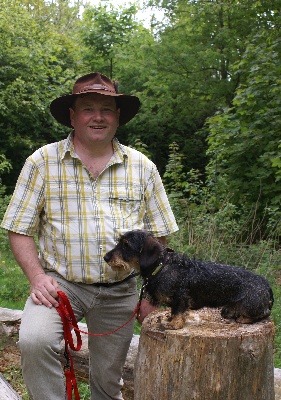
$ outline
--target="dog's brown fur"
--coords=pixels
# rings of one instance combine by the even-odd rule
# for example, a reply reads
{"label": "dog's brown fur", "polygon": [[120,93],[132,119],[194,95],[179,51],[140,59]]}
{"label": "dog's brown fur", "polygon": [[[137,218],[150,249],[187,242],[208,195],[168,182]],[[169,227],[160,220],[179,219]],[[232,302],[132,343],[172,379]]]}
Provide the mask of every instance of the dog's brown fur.
{"label": "dog's brown fur", "polygon": [[190,309],[199,309],[203,307],[222,307],[221,313],[222,317],[235,320],[240,323],[251,323],[269,317],[273,303],[273,294],[269,284],[265,278],[242,268],[210,262],[205,262],[187,258],[186,255],[169,251],[150,233],[144,230],[134,230],[128,232],[121,237],[116,247],[107,253],[104,258],[113,270],[125,269],[129,270],[134,269],[139,272],[146,283],[146,291],[151,296],[153,304],[171,306],[172,322],[168,325],[172,329],[181,329],[184,324],[184,312]]}

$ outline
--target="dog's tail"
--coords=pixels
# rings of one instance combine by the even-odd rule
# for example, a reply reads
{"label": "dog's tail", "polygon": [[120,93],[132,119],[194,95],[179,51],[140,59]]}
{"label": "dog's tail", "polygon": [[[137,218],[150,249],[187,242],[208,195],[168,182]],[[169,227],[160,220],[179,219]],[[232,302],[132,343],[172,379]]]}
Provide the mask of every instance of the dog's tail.
{"label": "dog's tail", "polygon": [[274,297],[273,292],[270,286],[269,291],[270,298],[269,301],[269,308],[271,311],[274,301]]}
{"label": "dog's tail", "polygon": [[263,315],[259,316],[262,317],[259,319],[264,319],[270,316],[272,307],[273,307],[274,299],[273,291],[272,290],[270,286],[269,289],[269,293],[268,308],[267,308],[264,310]]}

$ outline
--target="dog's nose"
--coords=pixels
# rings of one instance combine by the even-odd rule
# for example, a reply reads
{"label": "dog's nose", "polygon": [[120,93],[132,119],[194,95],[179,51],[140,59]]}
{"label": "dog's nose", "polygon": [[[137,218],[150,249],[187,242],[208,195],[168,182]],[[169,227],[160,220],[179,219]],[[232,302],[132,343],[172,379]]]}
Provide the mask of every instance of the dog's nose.
{"label": "dog's nose", "polygon": [[110,261],[111,257],[109,253],[106,253],[104,257],[104,261],[108,263]]}

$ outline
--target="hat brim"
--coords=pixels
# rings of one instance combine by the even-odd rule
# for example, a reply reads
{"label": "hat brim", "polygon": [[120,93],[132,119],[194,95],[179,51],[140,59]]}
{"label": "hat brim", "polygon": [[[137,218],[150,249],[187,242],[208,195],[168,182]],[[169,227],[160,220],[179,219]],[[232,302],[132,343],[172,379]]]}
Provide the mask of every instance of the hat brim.
{"label": "hat brim", "polygon": [[[86,93],[98,93],[104,95],[108,95],[114,97],[116,97],[118,106],[120,109],[119,126],[124,125],[130,121],[138,112],[140,107],[140,101],[138,97],[129,95],[106,93],[103,91],[94,90],[93,92],[89,91]],[[52,101],[50,105],[50,110],[53,117],[60,123],[72,129],[70,118],[70,112],[69,110],[73,105],[75,98],[81,94],[71,94],[59,97]]]}

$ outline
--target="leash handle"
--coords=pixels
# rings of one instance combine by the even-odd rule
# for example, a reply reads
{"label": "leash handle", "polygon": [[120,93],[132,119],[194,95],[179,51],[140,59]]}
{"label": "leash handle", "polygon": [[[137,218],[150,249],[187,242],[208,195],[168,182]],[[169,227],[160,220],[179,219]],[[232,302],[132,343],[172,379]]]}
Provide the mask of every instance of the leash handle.
{"label": "leash handle", "polygon": [[[64,335],[67,340],[69,345],[72,350],[76,351],[80,350],[82,345],[82,341],[78,326],[73,310],[69,301],[65,293],[61,291],[58,291],[59,299],[59,305],[56,309],[61,317],[63,323],[64,329]],[[75,333],[77,340],[77,346],[74,345],[73,338],[71,332],[71,327],[75,328]]]}

